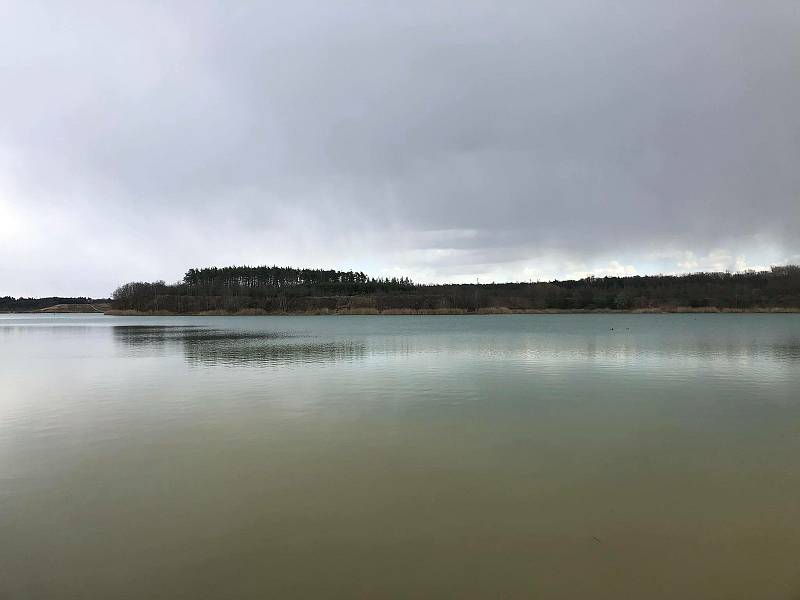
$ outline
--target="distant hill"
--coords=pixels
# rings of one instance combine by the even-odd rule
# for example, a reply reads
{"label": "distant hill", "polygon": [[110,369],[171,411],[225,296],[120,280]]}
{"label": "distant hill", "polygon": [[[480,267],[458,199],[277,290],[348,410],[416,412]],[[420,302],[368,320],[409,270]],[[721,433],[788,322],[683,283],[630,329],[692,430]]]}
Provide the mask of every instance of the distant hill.
{"label": "distant hill", "polygon": [[15,298],[10,296],[0,297],[0,312],[103,312],[109,308],[111,300],[107,298],[95,299],[84,297],[73,297]]}

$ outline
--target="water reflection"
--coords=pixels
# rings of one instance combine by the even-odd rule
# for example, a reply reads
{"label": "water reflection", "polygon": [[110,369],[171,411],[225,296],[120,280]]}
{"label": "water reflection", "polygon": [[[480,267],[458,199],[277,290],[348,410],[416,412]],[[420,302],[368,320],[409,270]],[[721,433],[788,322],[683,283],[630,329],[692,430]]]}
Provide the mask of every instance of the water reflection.
{"label": "water reflection", "polygon": [[[322,341],[305,334],[294,332],[230,329],[212,329],[194,326],[117,326],[112,328],[115,343],[133,354],[138,352],[149,353],[164,351],[170,352],[181,351],[189,364],[218,364],[230,366],[260,366],[352,360],[363,357],[366,353],[366,346],[363,342],[351,341]],[[297,338],[305,339],[298,343]]]}
{"label": "water reflection", "polygon": [[593,369],[651,371],[683,373],[689,370],[712,369],[720,374],[734,374],[744,369],[745,378],[785,378],[800,359],[800,336],[775,332],[768,336],[732,334],[721,329],[708,329],[701,335],[674,334],[668,330],[616,333],[589,331],[547,331],[483,332],[478,328],[463,332],[437,330],[438,321],[427,331],[392,331],[392,323],[387,324],[388,331],[372,332],[364,328],[348,327],[345,321],[330,319],[321,327],[304,330],[294,321],[283,323],[256,323],[229,321],[210,327],[199,324],[173,325],[152,324],[136,325],[115,325],[109,328],[68,327],[59,329],[83,336],[111,331],[116,354],[124,356],[162,356],[183,357],[189,365],[218,365],[232,367],[256,367],[361,361],[369,356],[385,361],[410,360],[433,366],[460,361],[509,367],[515,365],[534,371],[551,368],[577,370]]}

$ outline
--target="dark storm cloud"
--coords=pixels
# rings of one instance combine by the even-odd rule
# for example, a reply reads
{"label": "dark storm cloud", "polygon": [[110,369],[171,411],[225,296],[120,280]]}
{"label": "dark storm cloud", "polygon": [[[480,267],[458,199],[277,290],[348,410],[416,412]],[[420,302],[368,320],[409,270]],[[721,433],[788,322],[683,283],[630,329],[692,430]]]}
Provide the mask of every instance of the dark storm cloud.
{"label": "dark storm cloud", "polygon": [[223,3],[9,3],[0,8],[0,112],[0,236],[2,293],[64,292],[74,277],[62,275],[76,259],[84,265],[82,285],[99,295],[129,277],[175,279],[188,265],[231,262],[275,262],[363,268],[375,272],[405,271],[422,278],[526,278],[603,270],[733,268],[799,256],[800,193],[800,6],[795,2],[724,1],[651,3],[627,2]]}

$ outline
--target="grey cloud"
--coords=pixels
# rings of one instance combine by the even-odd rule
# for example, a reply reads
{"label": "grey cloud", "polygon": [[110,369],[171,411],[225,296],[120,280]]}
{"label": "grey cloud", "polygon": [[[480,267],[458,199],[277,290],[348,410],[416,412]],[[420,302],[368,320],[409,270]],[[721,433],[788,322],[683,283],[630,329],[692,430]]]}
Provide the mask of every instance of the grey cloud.
{"label": "grey cloud", "polygon": [[[622,261],[646,268],[646,254],[691,252],[700,257],[718,251],[770,261],[799,254],[800,200],[800,7],[794,2],[727,1],[646,3],[618,2],[257,3],[235,6],[230,3],[9,3],[0,15],[0,115],[0,174],[1,210],[34,221],[38,210],[75,217],[43,221],[38,247],[4,252],[0,270],[11,294],[28,291],[22,271],[50,271],[48,242],[75,240],[98,294],[121,282],[108,277],[178,277],[185,267],[203,262],[312,262],[382,271],[403,268],[444,278],[495,272],[526,279],[519,265],[557,274],[565,264]],[[678,264],[662,260],[654,267],[673,271]]]}

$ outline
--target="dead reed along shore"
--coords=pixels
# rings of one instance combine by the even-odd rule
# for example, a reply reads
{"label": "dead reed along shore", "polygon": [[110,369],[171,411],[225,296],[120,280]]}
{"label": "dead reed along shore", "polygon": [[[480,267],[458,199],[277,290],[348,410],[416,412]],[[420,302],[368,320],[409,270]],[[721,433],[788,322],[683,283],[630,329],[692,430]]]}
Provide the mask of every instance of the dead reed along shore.
{"label": "dead reed along shore", "polygon": [[707,307],[670,307],[623,310],[603,309],[512,309],[504,307],[490,307],[471,311],[460,309],[390,309],[380,310],[373,308],[360,308],[333,310],[324,309],[305,311],[266,311],[262,309],[242,309],[235,311],[214,310],[182,313],[166,311],[108,310],[103,314],[110,316],[282,316],[430,316],[437,315],[444,316],[467,315],[473,316],[488,315],[568,315],[595,314],[768,314],[800,314],[800,308],[765,308],[743,309]]}

